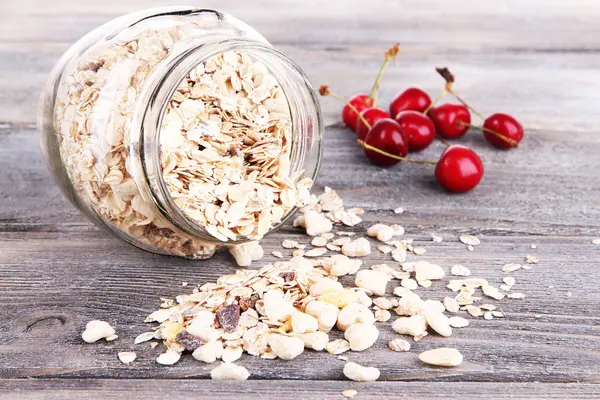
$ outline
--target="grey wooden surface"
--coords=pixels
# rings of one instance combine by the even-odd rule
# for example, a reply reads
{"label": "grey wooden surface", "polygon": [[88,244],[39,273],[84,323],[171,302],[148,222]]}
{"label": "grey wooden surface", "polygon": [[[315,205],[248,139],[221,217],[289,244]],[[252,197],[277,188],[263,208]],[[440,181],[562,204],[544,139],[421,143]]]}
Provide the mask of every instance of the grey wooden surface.
{"label": "grey wooden surface", "polygon": [[[345,96],[368,88],[386,47],[395,41],[402,41],[402,55],[384,77],[383,100],[409,85],[419,85],[434,95],[442,85],[432,67],[447,64],[459,78],[455,89],[484,112],[504,111],[515,114],[526,126],[526,138],[518,151],[497,152],[473,131],[463,142],[479,150],[487,170],[483,183],[473,192],[460,196],[445,194],[435,183],[430,165],[401,165],[384,170],[369,164],[354,144],[352,134],[340,127],[338,103],[326,98],[322,103],[327,125],[323,166],[317,187],[333,186],[351,206],[364,207],[368,212],[360,230],[372,222],[384,220],[405,225],[408,235],[429,248],[424,258],[448,267],[458,262],[469,267],[475,275],[499,282],[503,263],[521,262],[526,254],[535,254],[541,261],[531,270],[517,272],[517,289],[528,296],[520,301],[499,301],[507,317],[491,321],[471,320],[471,326],[446,339],[431,335],[414,345],[410,353],[392,353],[384,344],[394,335],[388,323],[381,326],[381,338],[373,350],[349,355],[350,359],[381,368],[381,383],[359,384],[342,379],[343,362],[327,354],[307,352],[294,361],[268,361],[245,356],[239,363],[251,370],[253,381],[231,384],[207,381],[211,367],[185,356],[175,367],[158,366],[154,361],[161,348],[135,347],[139,359],[128,367],[117,361],[116,351],[133,349],[132,338],[147,329],[142,319],[159,305],[159,298],[181,294],[183,280],[196,285],[236,270],[226,253],[206,262],[193,262],[145,253],[104,234],[81,216],[62,196],[50,178],[41,159],[35,127],[37,97],[49,69],[66,48],[88,30],[120,14],[146,7],[180,3],[168,0],[77,1],[2,0],[0,8],[0,314],[0,398],[88,398],[221,396],[225,398],[341,398],[342,390],[354,387],[359,393],[356,398],[598,398],[600,394],[600,248],[591,244],[593,237],[600,237],[600,112],[600,3],[594,0],[549,1],[545,0],[477,1],[407,0],[333,1],[201,1],[202,6],[220,8],[247,21],[300,64],[316,84],[327,83]],[[428,368],[417,361],[418,352],[441,345],[458,347],[467,360],[455,369]],[[105,319],[117,327],[120,337],[116,342],[87,345],[80,338],[81,330],[90,319]],[[307,239],[290,226],[263,241],[268,254],[285,238]],[[461,233],[478,234],[484,243],[468,253],[456,238]],[[428,298],[441,298],[449,292],[439,284],[425,291]],[[423,154],[430,159],[440,154],[443,146],[438,142]],[[446,240],[436,245],[430,241],[429,232],[440,232]],[[367,265],[387,258],[376,252],[367,259]],[[408,211],[398,216],[391,211],[400,205]]]}

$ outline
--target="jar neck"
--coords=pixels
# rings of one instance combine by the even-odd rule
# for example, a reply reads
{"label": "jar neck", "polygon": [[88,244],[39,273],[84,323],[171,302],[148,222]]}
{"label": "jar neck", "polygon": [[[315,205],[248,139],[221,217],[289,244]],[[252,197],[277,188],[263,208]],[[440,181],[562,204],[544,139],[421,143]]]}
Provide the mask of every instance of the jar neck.
{"label": "jar neck", "polygon": [[[292,125],[290,155],[291,173],[303,170],[304,176],[314,180],[317,176],[322,149],[322,118],[316,95],[307,77],[288,57],[272,48],[268,43],[254,39],[241,39],[221,36],[208,40],[204,38],[183,44],[174,50],[147,79],[132,119],[130,150],[131,162],[129,168],[144,198],[157,207],[155,211],[185,233],[211,243],[223,244],[219,239],[215,238],[194,220],[187,217],[173,201],[163,177],[160,156],[160,133],[163,117],[174,94],[180,84],[198,64],[212,57],[228,51],[242,51],[255,60],[262,62],[279,83],[288,102]],[[295,210],[291,210],[272,231],[278,228],[291,218]],[[228,244],[238,244],[247,240],[229,241]]]}

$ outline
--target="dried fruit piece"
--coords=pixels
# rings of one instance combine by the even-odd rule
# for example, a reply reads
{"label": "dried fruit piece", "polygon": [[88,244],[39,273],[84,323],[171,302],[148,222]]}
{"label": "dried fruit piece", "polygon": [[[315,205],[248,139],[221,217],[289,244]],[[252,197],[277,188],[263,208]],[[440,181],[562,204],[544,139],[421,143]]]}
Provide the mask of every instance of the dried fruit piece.
{"label": "dried fruit piece", "polygon": [[259,295],[257,294],[253,294],[249,297],[244,297],[239,300],[239,304],[241,311],[245,311],[249,309],[254,309],[256,303],[259,299]]}
{"label": "dried fruit piece", "polygon": [[191,334],[184,330],[179,332],[175,338],[175,341],[179,343],[183,346],[185,350],[193,352],[197,348],[203,345],[205,342],[199,338]]}
{"label": "dried fruit piece", "polygon": [[216,318],[220,325],[226,332],[230,332],[234,331],[237,327],[239,322],[240,316],[240,306],[234,303],[221,308],[216,313]]}
{"label": "dried fruit piece", "polygon": [[284,282],[292,282],[295,278],[295,272],[291,271],[287,272],[285,272],[280,274],[280,275],[284,280]]}

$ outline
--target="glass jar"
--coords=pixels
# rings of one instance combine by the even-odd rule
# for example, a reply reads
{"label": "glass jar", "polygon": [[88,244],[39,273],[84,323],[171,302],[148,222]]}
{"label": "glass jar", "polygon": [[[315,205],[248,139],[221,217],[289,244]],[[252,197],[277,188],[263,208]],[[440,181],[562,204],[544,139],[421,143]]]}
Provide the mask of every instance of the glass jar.
{"label": "glass jar", "polygon": [[220,247],[240,244],[261,238],[286,222],[300,206],[311,200],[309,191],[318,171],[322,148],[322,119],[316,95],[309,81],[295,63],[272,47],[260,34],[235,18],[217,11],[184,7],[171,7],[134,13],[116,19],[87,34],[67,51],[53,70],[42,95],[39,119],[42,149],[52,175],[70,201],[98,226],[139,247],[152,252],[198,259],[208,258]]}

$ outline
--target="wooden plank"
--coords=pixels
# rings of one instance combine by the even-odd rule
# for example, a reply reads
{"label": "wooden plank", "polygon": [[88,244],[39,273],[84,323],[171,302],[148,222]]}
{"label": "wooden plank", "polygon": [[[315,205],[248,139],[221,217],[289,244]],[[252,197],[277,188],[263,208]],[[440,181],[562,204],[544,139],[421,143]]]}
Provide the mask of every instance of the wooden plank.
{"label": "wooden plank", "polygon": [[[355,387],[364,398],[446,398],[451,397],[532,398],[597,398],[600,394],[600,330],[599,247],[591,244],[592,238],[600,236],[600,183],[593,174],[600,168],[597,111],[600,53],[600,2],[548,0],[490,2],[454,1],[450,9],[437,0],[370,1],[368,7],[359,0],[341,2],[259,0],[251,3],[205,0],[202,6],[222,8],[254,26],[300,64],[316,84],[328,83],[344,96],[368,89],[384,49],[397,39],[403,42],[400,63],[387,72],[381,98],[386,101],[407,85],[418,85],[435,95],[441,84],[432,66],[449,65],[458,77],[457,90],[483,112],[505,111],[515,113],[527,128],[527,137],[518,151],[500,152],[490,148],[476,132],[461,142],[479,150],[486,167],[486,179],[474,192],[458,196],[443,194],[434,181],[431,166],[405,165],[384,169],[371,165],[356,147],[353,134],[339,126],[340,105],[328,98],[322,102],[326,122],[325,155],[317,187],[334,186],[349,205],[367,208],[366,222],[353,229],[363,231],[370,223],[381,221],[402,224],[417,243],[429,249],[422,259],[435,261],[448,270],[455,263],[465,264],[478,276],[500,284],[502,264],[523,261],[525,254],[535,254],[541,261],[530,270],[516,272],[517,289],[528,296],[520,301],[498,301],[507,318],[490,321],[472,320],[470,326],[445,339],[432,335],[414,344],[411,353],[392,353],[385,343],[394,336],[389,323],[380,324],[381,338],[374,348],[362,353],[348,353],[351,360],[381,368],[383,382],[364,384],[341,381],[343,362],[330,355],[308,351],[294,362],[260,360],[246,355],[240,360],[258,381],[241,384],[206,381],[213,366],[200,363],[187,356],[174,367],[158,366],[154,360],[162,349],[132,344],[133,337],[149,328],[142,318],[158,307],[159,297],[174,296],[235,269],[229,256],[223,253],[204,263],[147,254],[100,232],[64,200],[42,163],[34,124],[38,94],[48,70],[69,44],[91,29],[124,12],[157,5],[180,4],[178,0],[140,0],[85,3],[74,0],[54,0],[51,7],[41,0],[4,0],[0,6],[0,164],[0,314],[0,378],[0,386],[0,397],[21,398],[120,398],[125,395],[189,397],[189,393],[220,393],[223,398],[340,397],[342,390]],[[456,346],[467,360],[458,369],[427,368],[416,359],[417,352],[439,346]],[[104,318],[115,325],[121,338],[111,343],[84,344],[79,336],[87,320]],[[307,242],[307,238],[289,225],[264,241],[267,256],[258,265],[275,260],[270,254],[285,237]],[[472,253],[456,240],[462,232],[477,233],[484,242]],[[128,367],[117,361],[116,352],[134,349],[140,358]],[[440,299],[450,292],[437,283],[432,288],[419,290],[428,298]],[[390,260],[376,251],[365,259],[366,266]],[[444,147],[438,143],[418,157],[436,158]],[[441,233],[446,241],[432,244],[429,232]],[[398,216],[391,211],[401,205],[408,211]]]}
{"label": "wooden plank", "polygon": [[[147,343],[133,346],[132,339],[150,327],[141,320],[158,306],[158,298],[191,291],[190,287],[183,289],[180,282],[204,283],[235,269],[227,254],[220,254],[205,263],[149,255],[95,231],[87,232],[28,232],[4,233],[0,242],[0,298],[3,305],[0,315],[3,321],[0,350],[0,376],[129,378],[150,377],[207,377],[212,365],[201,364],[186,355],[175,367],[160,367],[154,361],[162,348],[150,349]],[[483,236],[483,244],[470,253],[453,236],[436,245],[422,234],[415,236],[419,245],[424,245],[430,250],[422,259],[438,262],[447,269],[455,263],[463,263],[472,269],[474,276],[485,278],[499,286],[502,275],[499,268],[506,262],[520,262],[526,254],[533,252],[529,245],[537,243],[535,253],[541,261],[532,270],[516,272],[517,283],[514,290],[526,293],[526,299],[496,301],[506,314],[506,318],[491,321],[473,320],[467,329],[458,331],[450,338],[430,336],[414,344],[411,353],[394,353],[387,349],[387,341],[395,336],[388,323],[380,324],[381,336],[375,347],[365,352],[348,354],[351,360],[381,368],[383,380],[486,381],[594,382],[600,380],[600,371],[592,366],[600,363],[600,315],[600,298],[595,284],[600,278],[600,270],[588,267],[599,258],[588,238],[517,236]],[[268,361],[246,356],[240,361],[259,379],[342,379],[343,362],[327,354],[307,352],[294,362]],[[425,368],[416,358],[416,353],[437,346],[454,346],[460,348],[467,361],[454,369]],[[110,343],[84,344],[79,336],[87,321],[98,318],[108,320],[117,328],[120,339]],[[287,228],[278,235],[264,240],[267,253],[274,249],[282,250],[279,242],[283,237],[306,241],[307,237]],[[134,368],[120,364],[116,357],[116,352],[132,349],[139,353]],[[420,291],[428,298],[440,300],[451,292],[436,283],[432,288]],[[376,253],[364,260],[367,265],[389,261],[387,257]],[[268,254],[262,262],[275,261]]]}
{"label": "wooden plank", "polygon": [[[346,95],[369,88],[380,61],[381,55],[392,42],[402,41],[404,51],[397,68],[390,69],[386,81],[384,99],[388,99],[407,85],[419,85],[433,94],[439,91],[442,83],[432,70],[435,65],[444,64],[451,66],[459,78],[457,89],[484,112],[505,111],[516,113],[528,128],[589,129],[600,124],[600,117],[595,109],[595,88],[600,83],[597,69],[600,45],[600,29],[597,22],[600,11],[600,3],[581,0],[568,2],[536,0],[525,2],[517,0],[505,1],[502,5],[464,0],[453,2],[451,9],[444,7],[443,18],[437,11],[440,3],[434,0],[397,2],[392,7],[387,0],[370,0],[368,8],[359,0],[347,1],[342,8],[335,2],[324,3],[317,0],[299,3],[282,3],[275,0],[260,0],[249,7],[243,2],[227,2],[223,8],[254,26],[301,65],[315,83],[329,82]],[[126,2],[109,1],[83,5],[74,0],[63,0],[50,7],[43,7],[36,0],[31,7],[17,7],[18,1],[12,0],[1,5],[9,10],[0,25],[0,67],[3,73],[0,79],[0,122],[35,122],[38,95],[53,64],[70,45],[91,29],[123,13],[143,8],[178,3],[154,0]],[[337,106],[325,104],[328,122],[338,121]],[[221,1],[203,1],[203,6],[221,8]]]}
{"label": "wooden plank", "polygon": [[[600,168],[600,146],[596,132],[586,131],[574,136],[563,131],[545,130],[531,130],[518,151],[500,152],[489,146],[478,133],[473,132],[460,142],[478,149],[486,168],[486,174],[480,186],[472,192],[462,195],[446,195],[433,180],[433,167],[425,165],[402,164],[389,168],[381,168],[371,164],[354,142],[354,134],[336,126],[327,127],[325,135],[325,155],[317,187],[330,186],[338,190],[350,205],[362,207],[378,213],[387,213],[399,206],[405,207],[408,212],[397,219],[403,224],[420,226],[424,229],[451,229],[528,234],[600,235],[600,207],[596,201],[600,196],[600,182],[591,175]],[[41,224],[40,229],[49,229],[47,225],[85,223],[85,219],[65,200],[49,176],[41,159],[37,135],[32,127],[9,126],[0,129],[0,158],[8,167],[0,177],[0,230],[27,230],[32,225]],[[443,145],[438,142],[417,157],[436,159],[441,152]]]}
{"label": "wooden plank", "polygon": [[263,380],[239,383],[235,382],[201,381],[189,379],[162,380],[158,381],[141,379],[113,380],[107,379],[83,380],[69,379],[28,379],[26,380],[0,380],[0,394],[8,395],[13,400],[59,398],[63,400],[87,398],[101,398],[107,400],[127,398],[164,399],[165,393],[169,394],[169,399],[198,398],[217,398],[225,400],[301,398],[343,398],[341,394],[344,390],[351,389],[358,391],[355,399],[391,399],[408,398],[417,400],[459,398],[477,399],[492,395],[496,400],[541,398],[548,399],[596,399],[600,393],[600,385],[589,384],[491,383],[380,382],[374,383],[335,382],[327,381],[314,382],[276,381]]}

